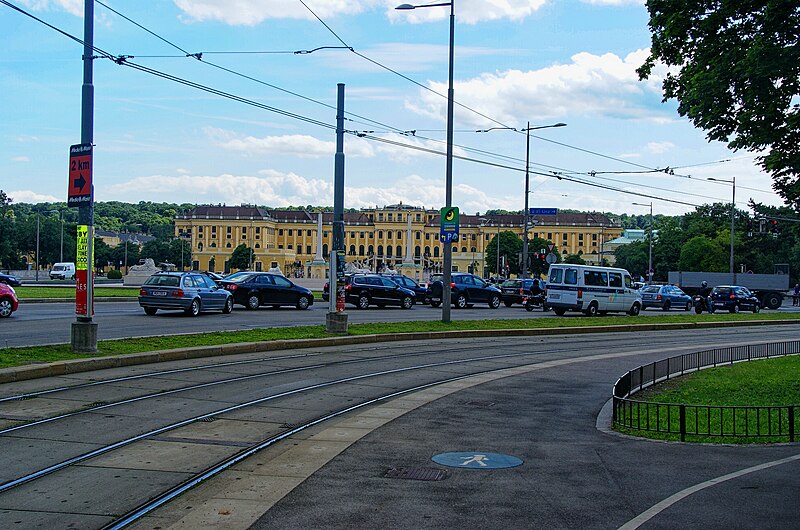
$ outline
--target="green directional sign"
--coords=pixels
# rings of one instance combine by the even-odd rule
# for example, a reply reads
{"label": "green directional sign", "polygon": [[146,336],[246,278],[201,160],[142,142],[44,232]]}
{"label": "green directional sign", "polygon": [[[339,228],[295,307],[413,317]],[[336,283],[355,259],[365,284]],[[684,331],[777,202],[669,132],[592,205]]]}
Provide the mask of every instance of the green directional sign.
{"label": "green directional sign", "polygon": [[459,207],[445,207],[440,210],[440,240],[445,243],[449,243],[457,239],[459,232]]}

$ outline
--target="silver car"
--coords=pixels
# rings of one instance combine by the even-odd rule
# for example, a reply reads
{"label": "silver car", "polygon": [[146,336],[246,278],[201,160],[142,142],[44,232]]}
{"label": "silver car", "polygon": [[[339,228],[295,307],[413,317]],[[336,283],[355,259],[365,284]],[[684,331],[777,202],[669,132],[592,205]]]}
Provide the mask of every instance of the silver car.
{"label": "silver car", "polygon": [[202,311],[213,310],[220,310],[226,314],[231,313],[234,302],[232,294],[228,291],[219,287],[213,280],[204,274],[193,272],[158,272],[147,279],[140,289],[138,300],[147,315],[155,315],[158,309],[177,310],[183,310],[187,315],[196,316]]}

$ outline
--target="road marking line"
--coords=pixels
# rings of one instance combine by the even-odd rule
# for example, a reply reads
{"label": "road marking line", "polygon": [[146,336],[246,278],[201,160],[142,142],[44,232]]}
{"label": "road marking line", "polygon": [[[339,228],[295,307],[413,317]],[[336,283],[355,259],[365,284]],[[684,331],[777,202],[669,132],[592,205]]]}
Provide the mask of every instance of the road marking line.
{"label": "road marking line", "polygon": [[663,500],[628,522],[621,526],[618,530],[635,530],[666,509],[694,493],[723,482],[772,467],[792,462],[800,459],[800,454],[746,468],[741,470],[708,480],[685,489]]}

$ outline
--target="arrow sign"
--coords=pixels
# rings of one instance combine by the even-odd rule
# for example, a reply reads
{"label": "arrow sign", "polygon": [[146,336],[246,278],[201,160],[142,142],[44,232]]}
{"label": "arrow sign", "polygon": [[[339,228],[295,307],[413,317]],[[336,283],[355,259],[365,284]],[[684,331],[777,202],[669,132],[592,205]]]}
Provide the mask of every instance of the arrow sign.
{"label": "arrow sign", "polygon": [[73,185],[73,187],[79,189],[81,192],[86,183],[86,181],[82,174],[80,174],[78,179],[74,180]]}
{"label": "arrow sign", "polygon": [[92,144],[78,144],[70,147],[69,173],[68,188],[68,195],[67,206],[89,206],[93,199],[92,168],[93,170],[92,157]]}

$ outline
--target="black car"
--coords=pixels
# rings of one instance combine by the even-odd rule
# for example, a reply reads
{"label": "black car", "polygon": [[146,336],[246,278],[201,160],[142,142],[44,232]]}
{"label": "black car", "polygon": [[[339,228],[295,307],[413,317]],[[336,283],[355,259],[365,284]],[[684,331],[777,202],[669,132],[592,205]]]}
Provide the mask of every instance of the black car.
{"label": "black car", "polygon": [[[345,277],[345,301],[361,309],[366,309],[371,305],[375,305],[380,308],[390,305],[398,305],[404,309],[409,309],[415,304],[416,292],[399,285],[387,277],[376,274],[353,274]],[[326,284],[324,293],[328,292],[328,284]],[[323,299],[330,298],[324,294]]]}
{"label": "black car", "polygon": [[[487,302],[490,308],[495,309],[499,307],[501,302],[501,292],[499,288],[493,286],[478,276],[467,273],[451,273],[451,303],[457,308],[461,309],[471,307],[477,302]],[[443,284],[441,276],[433,276],[428,288],[428,294],[432,307],[441,306],[443,294]]]}
{"label": "black car", "polygon": [[544,294],[543,281],[536,279],[510,279],[502,283],[500,287],[501,291],[501,299],[506,307],[510,307],[516,303],[523,303],[523,299],[533,294],[530,289],[536,284],[538,294]]}
{"label": "black car", "polygon": [[21,281],[15,276],[8,274],[0,273],[0,283],[4,283],[8,285],[13,287],[17,287],[21,286]]}
{"label": "black car", "polygon": [[403,275],[395,274],[383,274],[382,276],[386,277],[400,286],[414,291],[417,303],[427,304],[428,302],[427,288],[419,285],[419,283],[412,278]]}
{"label": "black car", "polygon": [[281,306],[292,306],[304,310],[313,304],[314,296],[310,289],[295,284],[282,275],[265,272],[250,272],[252,273],[238,275],[231,279],[226,278],[219,281],[221,286],[232,293],[236,304],[242,305],[250,309],[256,309],[261,306],[267,305],[277,308]]}
{"label": "black car", "polygon": [[727,309],[731,313],[737,313],[743,310],[759,313],[761,305],[757,297],[745,287],[741,286],[729,285],[727,286],[718,286],[714,287],[709,296],[709,303],[712,304],[714,311]]}

